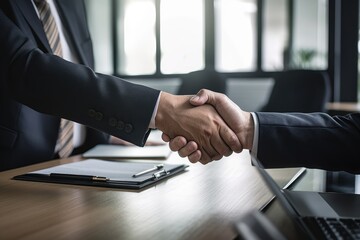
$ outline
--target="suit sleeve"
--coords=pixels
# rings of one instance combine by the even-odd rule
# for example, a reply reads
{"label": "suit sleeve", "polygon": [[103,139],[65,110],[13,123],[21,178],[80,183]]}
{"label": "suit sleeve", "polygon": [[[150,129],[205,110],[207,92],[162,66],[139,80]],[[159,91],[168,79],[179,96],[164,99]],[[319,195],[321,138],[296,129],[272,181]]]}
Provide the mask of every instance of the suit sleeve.
{"label": "suit sleeve", "polygon": [[1,52],[0,56],[1,72],[1,85],[13,99],[40,112],[66,118],[81,123],[131,142],[140,146],[144,145],[149,132],[148,127],[159,94],[158,90],[139,85],[133,84],[113,76],[100,74],[85,66],[68,62],[56,56],[44,53],[37,48],[0,10],[0,28],[2,32],[0,36]]}
{"label": "suit sleeve", "polygon": [[337,171],[341,170],[356,173],[360,173],[360,163],[358,159],[360,155],[360,114],[356,113],[343,116],[338,116],[332,117],[326,114],[322,113],[303,114],[299,113],[286,114],[280,113],[261,113],[256,113],[259,123],[259,132],[258,157],[265,167],[298,167],[302,166],[310,168],[316,168]]}

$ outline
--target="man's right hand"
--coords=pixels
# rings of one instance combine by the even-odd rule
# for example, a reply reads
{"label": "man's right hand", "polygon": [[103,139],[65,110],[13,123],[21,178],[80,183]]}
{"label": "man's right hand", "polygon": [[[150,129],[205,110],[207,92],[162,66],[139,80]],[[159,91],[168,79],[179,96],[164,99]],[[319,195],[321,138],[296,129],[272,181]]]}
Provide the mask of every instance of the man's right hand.
{"label": "man's right hand", "polygon": [[[196,107],[192,106],[189,102],[190,96],[178,96],[163,92],[162,91],[155,119],[155,126],[171,138],[175,138],[177,136],[184,136],[187,140],[196,142],[197,146],[201,153],[199,161],[204,164],[205,164],[212,160],[218,160],[224,156],[228,156],[234,151],[238,152],[242,151],[242,147],[236,135],[223,120],[213,106],[206,104]],[[189,146],[185,149],[191,150],[195,150]]]}
{"label": "man's right hand", "polygon": [[[205,104],[209,104],[213,106],[221,116],[227,124],[234,132],[240,141],[241,144],[244,149],[251,149],[253,140],[254,130],[254,123],[251,114],[242,110],[224,94],[219,93],[208,90],[203,89],[198,92],[199,93],[190,99],[190,103],[195,106],[200,106]],[[170,142],[170,148],[174,151],[178,151],[181,157],[188,157],[191,162],[197,162],[201,157],[201,152],[198,151],[196,147],[196,143],[190,141],[186,141],[186,137],[178,136],[172,139],[168,135],[163,135],[162,137],[164,141]]]}

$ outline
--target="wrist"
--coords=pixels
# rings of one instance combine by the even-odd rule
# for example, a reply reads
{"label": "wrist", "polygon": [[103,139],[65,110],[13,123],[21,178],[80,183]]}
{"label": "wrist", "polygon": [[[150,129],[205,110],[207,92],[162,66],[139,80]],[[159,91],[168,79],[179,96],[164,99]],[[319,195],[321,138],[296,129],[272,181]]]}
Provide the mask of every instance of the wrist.
{"label": "wrist", "polygon": [[167,93],[162,93],[159,98],[158,108],[155,117],[155,127],[160,130],[162,130],[162,124],[164,117],[164,110],[163,112],[164,107],[167,103],[166,97],[167,99]]}
{"label": "wrist", "polygon": [[238,137],[243,146],[244,149],[252,149],[254,136],[254,120],[252,114],[249,112],[243,112],[244,117],[244,121],[242,127],[242,129],[238,135]]}
{"label": "wrist", "polygon": [[164,129],[166,126],[166,120],[170,120],[168,118],[169,114],[171,117],[171,113],[175,107],[174,104],[175,104],[174,99],[172,101],[173,95],[165,92],[162,92],[160,96],[159,101],[157,112],[155,118],[155,124],[156,128],[164,132],[166,130]]}

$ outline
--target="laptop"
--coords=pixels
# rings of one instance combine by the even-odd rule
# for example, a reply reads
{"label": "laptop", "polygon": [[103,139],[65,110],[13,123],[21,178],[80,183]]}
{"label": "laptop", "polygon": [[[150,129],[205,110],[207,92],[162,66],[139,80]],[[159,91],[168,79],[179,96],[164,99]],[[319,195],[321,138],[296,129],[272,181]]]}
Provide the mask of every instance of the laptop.
{"label": "laptop", "polygon": [[[262,166],[258,159],[252,157],[252,161],[255,167],[257,167],[261,176],[275,196],[280,206],[288,221],[292,223],[293,230],[297,232],[292,236],[296,236],[300,239],[328,239],[360,239],[360,195],[339,193],[326,193],[298,191],[292,191],[280,188],[277,184]],[[263,215],[258,212],[254,212],[249,214],[236,223],[235,227],[239,234],[240,238],[247,239],[263,239],[265,235],[267,239],[279,239],[279,235],[284,235],[278,230],[280,226],[277,228]]]}

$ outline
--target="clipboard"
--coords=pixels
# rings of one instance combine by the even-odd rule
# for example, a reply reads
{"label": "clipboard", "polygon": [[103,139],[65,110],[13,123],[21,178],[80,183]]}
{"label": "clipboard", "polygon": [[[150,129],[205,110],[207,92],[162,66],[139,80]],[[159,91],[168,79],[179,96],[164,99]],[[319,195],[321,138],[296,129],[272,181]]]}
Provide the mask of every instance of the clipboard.
{"label": "clipboard", "polygon": [[[14,180],[19,180],[66,184],[116,188],[125,189],[140,189],[154,184],[165,179],[173,176],[179,173],[184,172],[188,165],[182,164],[161,164],[161,167],[156,168],[159,164],[155,162],[122,162],[94,159],[89,159],[81,161],[65,164],[49,168],[31,172],[13,177]],[[137,176],[140,173],[145,173]]]}

